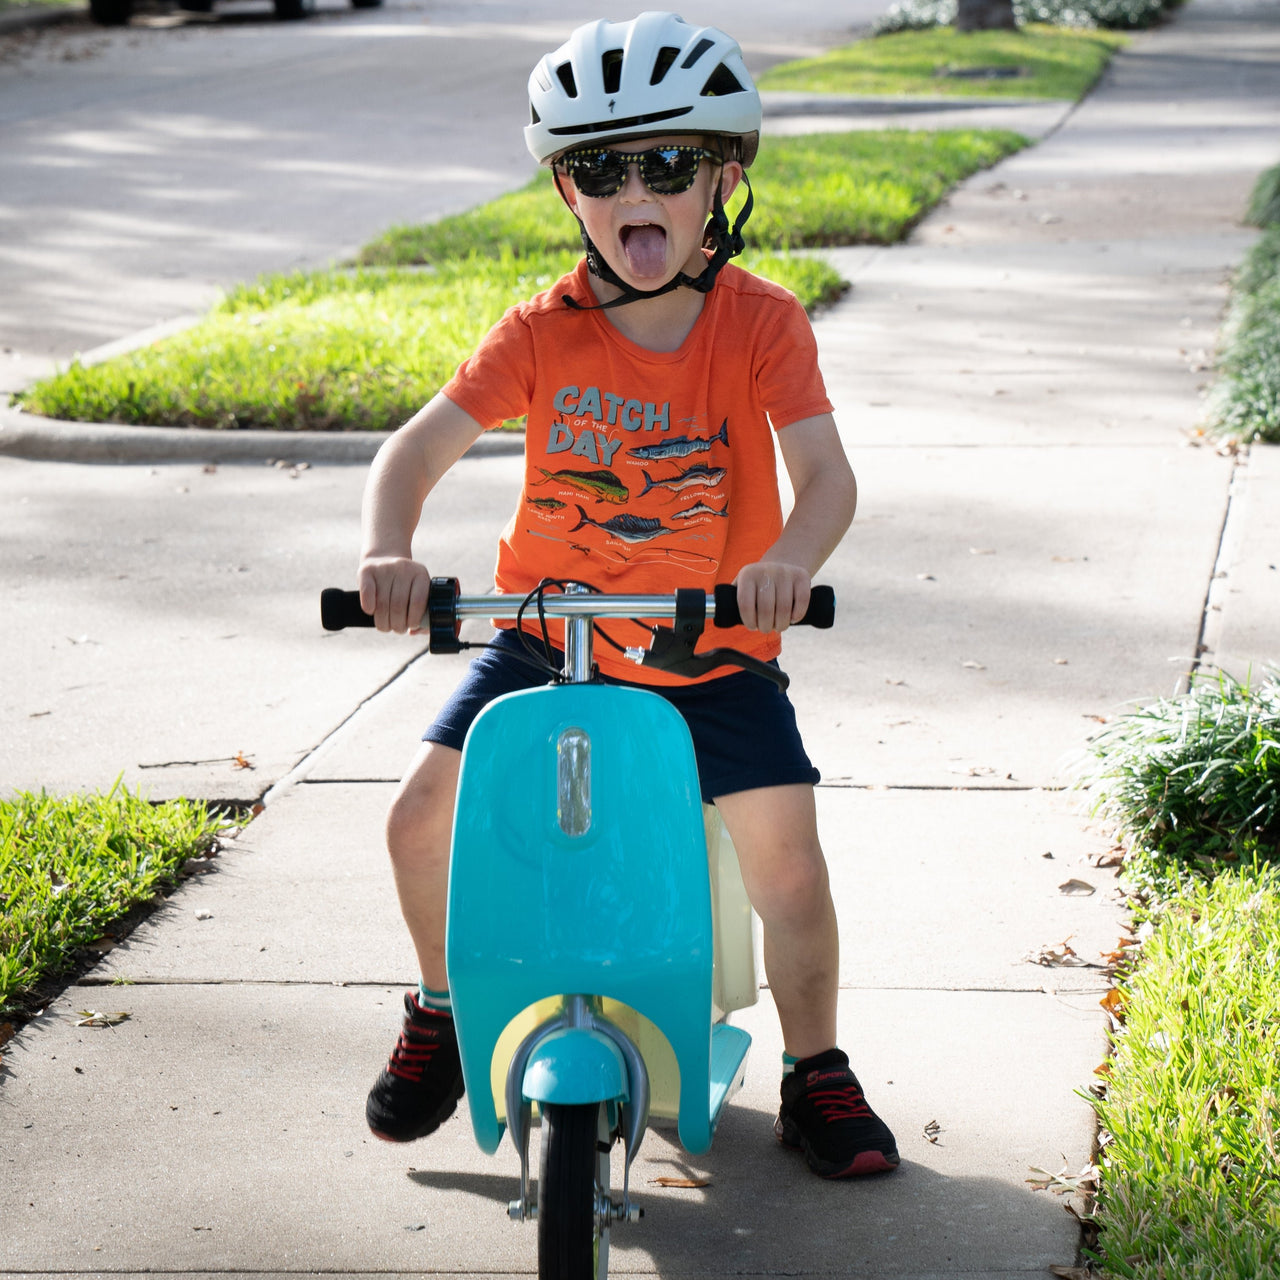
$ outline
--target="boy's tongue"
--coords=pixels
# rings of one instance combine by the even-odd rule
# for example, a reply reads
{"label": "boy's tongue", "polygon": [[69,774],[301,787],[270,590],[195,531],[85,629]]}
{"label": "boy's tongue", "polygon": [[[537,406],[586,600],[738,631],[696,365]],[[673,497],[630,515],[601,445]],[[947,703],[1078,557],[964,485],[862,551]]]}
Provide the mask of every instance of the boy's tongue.
{"label": "boy's tongue", "polygon": [[622,231],[622,245],[631,273],[638,278],[654,278],[666,276],[666,234],[663,228],[650,224],[629,227]]}

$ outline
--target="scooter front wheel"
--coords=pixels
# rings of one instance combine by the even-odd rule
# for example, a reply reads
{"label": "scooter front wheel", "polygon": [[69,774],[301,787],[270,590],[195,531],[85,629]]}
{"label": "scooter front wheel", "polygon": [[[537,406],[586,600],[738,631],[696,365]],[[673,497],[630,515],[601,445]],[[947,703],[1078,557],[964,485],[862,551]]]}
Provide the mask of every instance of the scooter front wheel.
{"label": "scooter front wheel", "polygon": [[609,1154],[611,1139],[606,1104],[561,1105],[548,1103],[543,1106],[537,1219],[540,1280],[604,1280],[607,1274],[609,1233]]}

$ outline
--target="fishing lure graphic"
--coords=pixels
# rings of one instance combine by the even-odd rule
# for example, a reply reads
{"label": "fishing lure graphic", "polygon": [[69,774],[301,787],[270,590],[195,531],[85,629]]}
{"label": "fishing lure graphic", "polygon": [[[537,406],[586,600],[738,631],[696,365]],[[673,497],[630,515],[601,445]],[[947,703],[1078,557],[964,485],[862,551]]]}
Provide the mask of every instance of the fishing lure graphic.
{"label": "fishing lure graphic", "polygon": [[669,439],[657,444],[628,449],[629,456],[644,461],[654,461],[675,458],[683,458],[696,453],[704,453],[710,451],[717,442],[729,446],[727,417],[718,432],[708,437],[681,436]]}

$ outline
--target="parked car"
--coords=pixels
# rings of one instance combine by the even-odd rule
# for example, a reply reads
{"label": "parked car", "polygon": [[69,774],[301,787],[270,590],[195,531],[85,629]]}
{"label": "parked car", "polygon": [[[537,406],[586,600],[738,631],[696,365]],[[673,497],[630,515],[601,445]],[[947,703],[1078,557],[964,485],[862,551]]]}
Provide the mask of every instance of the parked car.
{"label": "parked car", "polygon": [[[134,6],[134,0],[89,0],[89,10],[92,20],[101,25],[124,25],[130,20]],[[272,0],[277,18],[285,19],[301,19],[313,12],[315,0]],[[211,12],[214,6],[214,0],[180,0],[179,7],[192,12]],[[372,8],[381,6],[382,0],[349,0],[353,8]]]}

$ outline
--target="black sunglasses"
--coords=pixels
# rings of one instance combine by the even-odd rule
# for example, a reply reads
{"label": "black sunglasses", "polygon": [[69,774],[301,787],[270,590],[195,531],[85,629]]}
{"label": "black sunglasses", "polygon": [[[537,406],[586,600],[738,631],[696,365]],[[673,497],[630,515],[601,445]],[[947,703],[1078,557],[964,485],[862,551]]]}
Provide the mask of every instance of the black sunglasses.
{"label": "black sunglasses", "polygon": [[614,195],[625,185],[631,164],[636,164],[646,186],[656,194],[673,195],[685,192],[694,184],[702,159],[723,163],[722,157],[702,147],[691,145],[667,145],[633,153],[608,150],[581,150],[570,153],[563,158],[562,164],[579,192],[587,197],[602,198]]}

